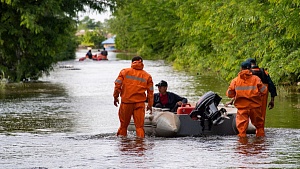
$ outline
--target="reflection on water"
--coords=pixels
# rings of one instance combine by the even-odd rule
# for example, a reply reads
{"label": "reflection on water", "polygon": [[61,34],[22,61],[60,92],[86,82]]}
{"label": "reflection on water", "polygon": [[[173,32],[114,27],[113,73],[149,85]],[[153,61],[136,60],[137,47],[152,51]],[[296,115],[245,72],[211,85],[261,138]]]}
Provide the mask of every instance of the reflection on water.
{"label": "reflection on water", "polygon": [[266,149],[267,145],[268,147],[266,140],[265,142],[265,138],[259,138],[255,137],[251,138],[246,137],[244,138],[240,138],[238,139],[239,143],[237,144],[237,148],[236,148],[238,153],[248,156],[255,155],[263,153]]}
{"label": "reflection on water", "polygon": [[[130,57],[117,58],[115,53],[109,52],[107,62],[87,60],[79,63],[78,58],[83,57],[87,51],[77,51],[77,60],[72,60],[59,63],[50,76],[41,78],[41,82],[35,83],[14,84],[0,90],[0,168],[11,169],[49,168],[70,168],[74,169],[91,168],[172,168],[296,168],[300,167],[299,161],[300,143],[299,99],[298,95],[285,98],[276,97],[274,110],[268,111],[267,120],[266,137],[262,139],[256,139],[254,135],[249,135],[248,140],[239,140],[237,136],[218,136],[173,138],[147,137],[143,139],[136,138],[134,133],[129,132],[127,138],[120,138],[115,135],[119,125],[118,108],[113,105],[113,95],[114,81],[121,69],[130,66]],[[220,82],[215,77],[203,75],[192,76],[185,73],[175,71],[162,61],[156,61],[144,60],[145,70],[152,75],[154,83],[164,80],[168,81],[169,85],[168,90],[187,97],[191,102],[195,102],[205,93],[210,90],[215,91],[226,100],[225,93],[227,85]]]}
{"label": "reflection on water", "polygon": [[48,82],[39,82],[37,83],[30,83],[10,84],[6,86],[5,90],[1,90],[1,98],[2,100],[0,104],[1,110],[0,123],[0,132],[12,132],[19,131],[36,133],[53,132],[68,132],[72,130],[73,124],[71,117],[70,111],[67,110],[65,106],[69,104],[70,102],[66,95],[65,90],[62,86],[58,85],[54,85]]}
{"label": "reflection on water", "polygon": [[119,140],[117,140],[119,143],[119,150],[120,150],[122,155],[128,155],[139,156],[143,156],[145,151],[149,149],[151,149],[151,144],[147,144],[146,140],[142,138],[135,137],[131,138],[125,137],[126,138],[122,137],[124,138],[119,138]]}
{"label": "reflection on water", "polygon": [[40,113],[32,114],[33,113],[27,114],[18,114],[10,113],[8,114],[3,114],[0,118],[1,124],[0,133],[3,132],[17,132],[15,131],[22,132],[42,133],[47,132],[70,132],[72,127],[72,120],[68,118],[69,117],[62,114],[63,113],[57,114],[38,114]]}
{"label": "reflection on water", "polygon": [[0,99],[17,99],[26,98],[43,97],[45,94],[47,98],[48,97],[59,95],[65,95],[65,87],[58,84],[54,84],[49,82],[37,81],[39,82],[29,83],[14,83],[5,85],[5,87],[1,88],[0,89]]}

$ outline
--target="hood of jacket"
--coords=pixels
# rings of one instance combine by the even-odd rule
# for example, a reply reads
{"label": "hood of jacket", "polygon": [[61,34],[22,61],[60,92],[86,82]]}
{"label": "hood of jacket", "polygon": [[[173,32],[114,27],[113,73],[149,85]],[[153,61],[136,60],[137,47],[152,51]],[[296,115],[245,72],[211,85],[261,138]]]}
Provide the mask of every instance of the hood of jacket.
{"label": "hood of jacket", "polygon": [[131,67],[131,68],[139,70],[142,70],[144,67],[144,65],[142,61],[139,60],[137,61],[132,62]]}
{"label": "hood of jacket", "polygon": [[252,74],[250,70],[246,69],[248,70],[241,70],[238,75],[240,79],[245,80],[249,79],[250,77],[251,79]]}

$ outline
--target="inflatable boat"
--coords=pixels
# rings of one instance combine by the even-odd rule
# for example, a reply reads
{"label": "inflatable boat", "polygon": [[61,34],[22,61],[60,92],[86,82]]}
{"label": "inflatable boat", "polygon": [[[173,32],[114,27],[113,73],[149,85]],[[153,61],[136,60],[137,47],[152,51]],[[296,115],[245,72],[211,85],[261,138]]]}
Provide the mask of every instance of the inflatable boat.
{"label": "inflatable boat", "polygon": [[[93,55],[91,59],[95,61],[108,60],[107,57],[107,56],[102,55],[96,56],[98,55]],[[87,55],[84,57],[79,58],[79,61],[83,61],[87,59],[88,58],[89,60],[89,58]]]}
{"label": "inflatable boat", "polygon": [[[146,113],[145,118],[145,122],[144,126],[145,134],[150,136],[167,137],[177,137],[194,136],[217,135],[237,135],[238,133],[236,126],[235,119],[237,110],[234,106],[228,107],[223,106],[225,105],[219,105],[222,98],[215,93],[211,91],[209,91],[202,96],[194,107],[188,104],[178,108],[177,112],[171,112],[166,109],[157,108],[153,108],[152,114]],[[250,122],[248,126],[247,133],[250,134],[255,134],[255,128]],[[128,127],[128,131],[135,131],[134,123],[132,119]]]}

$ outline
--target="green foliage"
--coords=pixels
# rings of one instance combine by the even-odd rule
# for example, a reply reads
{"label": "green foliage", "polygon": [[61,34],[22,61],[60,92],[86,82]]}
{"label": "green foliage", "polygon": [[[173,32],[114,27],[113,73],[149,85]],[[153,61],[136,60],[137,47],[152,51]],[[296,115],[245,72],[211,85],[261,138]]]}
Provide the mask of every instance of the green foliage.
{"label": "green foliage", "polygon": [[102,34],[102,33],[96,30],[90,30],[92,31],[87,31],[85,34],[80,37],[80,41],[81,45],[86,46],[100,48],[101,44],[101,42],[105,40],[105,38]]}
{"label": "green foliage", "polygon": [[[145,57],[154,57],[165,58],[166,55],[170,53],[172,49],[175,45],[177,33],[175,24],[179,19],[178,17],[174,17],[175,10],[173,8],[174,3],[166,3],[162,1],[157,0],[145,1],[126,1],[126,3],[115,12],[115,19],[109,22],[111,30],[110,31],[117,35],[116,40],[116,45],[118,49],[135,49],[141,53],[146,54]],[[147,50],[147,53],[142,51],[143,49]]]}
{"label": "green foliage", "polygon": [[71,36],[73,37],[70,37],[69,41],[65,44],[66,49],[60,53],[58,53],[57,58],[58,62],[59,61],[74,59],[76,57],[75,54],[74,49],[76,49],[77,48],[79,44],[78,39],[79,38],[75,36]]}
{"label": "green foliage", "polygon": [[85,18],[80,21],[79,22],[78,26],[77,31],[84,30],[85,32],[83,35],[79,36],[78,41],[80,45],[85,46],[93,47],[98,48],[102,47],[101,42],[105,40],[106,39],[105,36],[104,36],[107,31],[106,25],[99,21],[97,22],[94,21],[94,19],[90,19],[87,15]]}
{"label": "green foliage", "polygon": [[114,13],[115,18],[109,22],[112,32],[117,35],[117,47],[121,49],[134,49],[143,55],[158,59],[165,59],[171,62],[178,69],[189,71],[204,71],[211,70],[228,81],[234,78],[238,74],[240,63],[249,58],[256,58],[260,67],[266,68],[271,76],[273,81],[278,84],[285,82],[293,83],[300,80],[300,58],[299,54],[300,41],[299,37],[300,29],[298,25],[300,22],[300,1],[280,0],[282,1],[266,0],[193,0],[184,1],[178,0],[163,1],[159,0],[145,0],[139,1],[131,0],[127,0],[122,2],[117,2],[119,6]]}
{"label": "green foliage", "polygon": [[76,29],[80,30],[84,29],[85,30],[103,29],[103,24],[99,21],[95,22],[94,19],[92,19],[87,16],[86,16],[81,20],[80,20],[78,24],[78,28]]}
{"label": "green foliage", "polygon": [[7,0],[1,0],[0,7],[0,71],[3,71],[6,77],[1,78],[9,78],[10,81],[19,81],[27,78],[38,79],[43,73],[48,74],[51,69],[53,64],[60,60],[74,58],[77,41],[75,36],[76,26],[76,19],[78,11],[84,11],[85,6],[95,10],[103,11],[105,6],[113,7],[114,0],[102,2],[90,0],[41,0],[37,1]]}

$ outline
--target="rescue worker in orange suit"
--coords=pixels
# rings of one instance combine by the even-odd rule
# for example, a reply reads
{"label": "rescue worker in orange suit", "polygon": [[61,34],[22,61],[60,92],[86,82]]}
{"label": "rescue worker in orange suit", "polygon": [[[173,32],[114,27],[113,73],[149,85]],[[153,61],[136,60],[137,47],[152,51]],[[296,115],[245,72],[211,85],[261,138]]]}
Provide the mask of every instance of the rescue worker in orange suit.
{"label": "rescue worker in orange suit", "polygon": [[144,138],[145,136],[144,128],[145,106],[145,102],[147,99],[148,103],[146,109],[152,113],[153,99],[153,83],[152,78],[150,74],[143,70],[144,66],[142,57],[136,56],[132,58],[131,68],[126,68],[121,70],[118,77],[115,81],[114,94],[113,92],[114,101],[114,105],[117,107],[119,103],[119,96],[121,97],[121,101],[118,114],[120,122],[120,126],[117,133],[117,136],[127,136],[127,128],[130,122],[132,115],[135,123],[136,133],[137,137]]}
{"label": "rescue worker in orange suit", "polygon": [[[276,88],[267,71],[266,71],[262,68],[260,68],[258,67],[255,59],[251,58],[250,58],[245,61],[250,62],[251,66],[251,68],[252,74],[258,76],[262,81],[264,85],[266,85],[271,96],[270,103],[269,101],[268,107],[269,109],[273,109],[274,107],[274,99],[277,94]],[[268,94],[267,94],[263,96],[262,105],[262,111],[264,122],[265,124],[265,119],[267,106],[268,98]]]}
{"label": "rescue worker in orange suit", "polygon": [[246,137],[246,133],[248,126],[250,117],[252,123],[256,128],[256,136],[261,137],[265,136],[264,127],[264,120],[262,116],[262,108],[261,110],[262,102],[262,96],[268,93],[267,88],[262,82],[258,76],[252,75],[251,71],[249,70],[252,65],[248,62],[243,62],[241,65],[241,70],[236,78],[232,80],[226,94],[230,98],[235,98],[234,106],[238,109],[236,119],[236,126],[239,132],[238,137]]}
{"label": "rescue worker in orange suit", "polygon": [[[271,96],[270,103],[269,101],[268,107],[269,109],[273,109],[274,107],[274,99],[277,94],[276,88],[267,71],[266,71],[262,68],[260,68],[258,67],[255,59],[251,58],[250,58],[246,60],[246,62],[250,62],[251,66],[251,70],[252,74],[258,76],[267,87],[269,92]],[[267,94],[263,96],[262,105],[262,111],[264,122],[265,124],[265,119],[267,106],[268,98],[268,94]],[[234,100],[233,98],[232,100],[231,100],[224,105],[226,106],[232,104],[233,104]]]}

